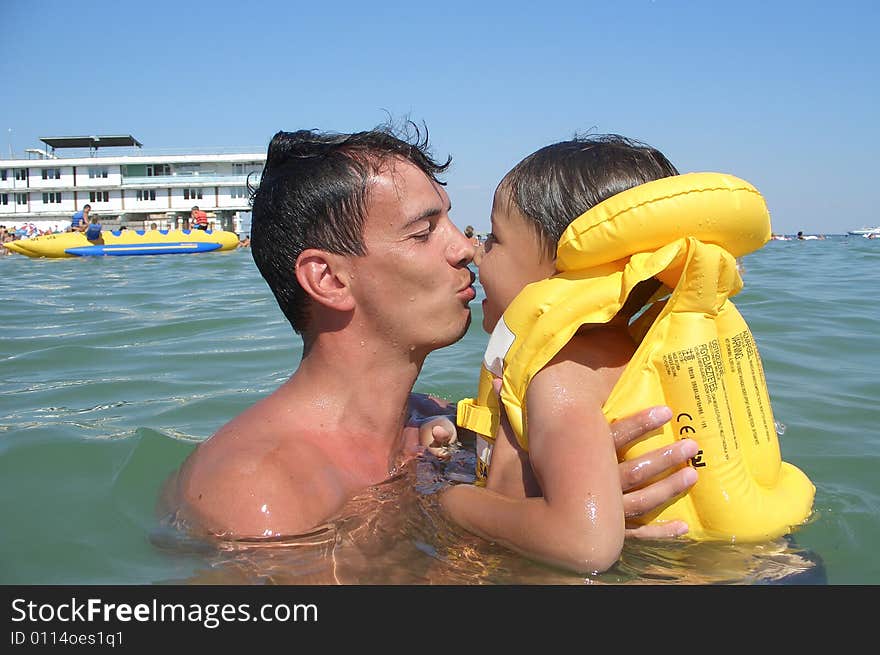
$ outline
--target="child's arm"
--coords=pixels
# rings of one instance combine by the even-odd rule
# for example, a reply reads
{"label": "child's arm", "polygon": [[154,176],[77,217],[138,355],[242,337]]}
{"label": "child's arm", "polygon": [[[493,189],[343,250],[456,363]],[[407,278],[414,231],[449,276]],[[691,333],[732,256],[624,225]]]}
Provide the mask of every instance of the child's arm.
{"label": "child's arm", "polygon": [[465,528],[532,558],[579,572],[603,571],[613,565],[619,556],[624,536],[624,512],[618,463],[608,424],[601,410],[601,405],[610,390],[607,374],[610,363],[582,348],[578,338],[532,379],[526,398],[529,427],[530,461],[543,493],[542,497],[511,499],[483,488],[461,485],[442,492],[441,503],[450,516]]}
{"label": "child's arm", "polygon": [[[693,485],[697,477],[695,469],[686,465],[687,461],[697,453],[698,447],[695,441],[686,438],[670,446],[652,451],[634,459],[622,461],[617,465],[623,494],[625,516],[630,520],[651,512],[684,492]],[[672,417],[667,407],[652,407],[610,424],[616,450],[623,450],[643,436],[660,427]],[[410,429],[418,429],[428,415],[455,417],[455,404],[436,397],[413,393],[411,397]],[[679,520],[657,525],[634,525],[626,530],[626,537],[653,539],[674,538],[687,532],[687,525]],[[470,431],[457,427],[457,441],[472,441],[474,437]],[[496,394],[500,391],[500,380],[497,380]],[[504,437],[499,434],[498,450]],[[420,433],[419,438],[421,442],[427,435]],[[437,451],[435,455],[442,456],[444,451]],[[539,491],[527,495],[541,495]],[[527,461],[523,466],[531,468]]]}

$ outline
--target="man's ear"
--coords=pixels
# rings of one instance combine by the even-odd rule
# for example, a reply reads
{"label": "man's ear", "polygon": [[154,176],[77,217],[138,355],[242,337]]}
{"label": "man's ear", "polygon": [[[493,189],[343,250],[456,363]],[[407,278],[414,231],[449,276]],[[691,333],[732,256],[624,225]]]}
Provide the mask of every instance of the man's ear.
{"label": "man's ear", "polygon": [[295,274],[300,285],[307,294],[317,302],[329,308],[339,311],[351,311],[354,307],[354,300],[350,291],[347,258],[343,256],[316,249],[306,249],[299,254],[295,266]]}

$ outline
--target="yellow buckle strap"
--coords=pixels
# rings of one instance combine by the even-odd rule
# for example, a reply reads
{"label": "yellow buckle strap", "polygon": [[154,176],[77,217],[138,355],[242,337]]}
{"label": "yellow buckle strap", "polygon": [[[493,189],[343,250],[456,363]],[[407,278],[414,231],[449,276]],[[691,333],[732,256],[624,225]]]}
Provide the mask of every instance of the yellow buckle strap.
{"label": "yellow buckle strap", "polygon": [[466,398],[461,400],[457,404],[457,416],[456,421],[458,426],[488,437],[494,438],[497,427],[497,419],[490,408],[476,404],[476,399],[472,398]]}

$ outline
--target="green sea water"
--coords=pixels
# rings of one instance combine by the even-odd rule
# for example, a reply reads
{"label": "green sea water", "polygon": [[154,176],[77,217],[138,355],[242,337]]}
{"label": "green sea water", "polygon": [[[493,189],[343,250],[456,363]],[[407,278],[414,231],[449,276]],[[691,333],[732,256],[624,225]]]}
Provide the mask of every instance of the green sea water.
{"label": "green sea water", "polygon": [[[569,575],[528,561],[447,524],[437,510],[435,492],[451,478],[464,479],[472,473],[473,453],[460,450],[449,464],[427,459],[413,463],[393,478],[353,499],[340,515],[312,533],[269,544],[210,543],[193,540],[168,526],[155,504],[162,483],[198,442],[286,380],[300,360],[300,343],[284,319],[246,250],[196,255],[35,260],[14,254],[0,260],[0,584],[304,583],[413,584],[580,584],[781,583],[880,584],[880,564],[873,551],[880,543],[880,415],[878,411],[880,240],[839,236],[820,241],[774,241],[743,259],[745,287],[735,302],[752,329],[763,360],[784,459],[803,469],[817,486],[814,516],[788,540],[756,545],[673,542],[628,542],[619,564],[609,572],[589,578]],[[415,389],[453,400],[473,394],[486,337],[480,330],[479,286],[470,331],[459,343],[430,355]]]}

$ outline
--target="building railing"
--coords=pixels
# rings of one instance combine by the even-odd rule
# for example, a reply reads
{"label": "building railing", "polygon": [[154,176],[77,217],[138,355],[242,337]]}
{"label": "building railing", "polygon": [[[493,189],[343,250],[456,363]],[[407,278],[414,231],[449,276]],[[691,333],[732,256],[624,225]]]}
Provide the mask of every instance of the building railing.
{"label": "building railing", "polygon": [[[240,174],[231,174],[225,175],[192,173],[194,174],[181,174],[161,176],[124,176],[120,184],[121,188],[138,188],[147,187],[220,185],[229,186],[246,186],[248,182],[248,175]],[[258,185],[260,177],[259,173],[250,174],[250,183],[254,186]]]}
{"label": "building railing", "polygon": [[[65,159],[82,158],[121,157],[152,157],[172,155],[226,155],[249,154],[254,155],[255,159],[264,160],[267,147],[267,143],[259,146],[248,146],[244,147],[230,146],[178,147],[157,148],[113,147],[100,148],[92,151],[87,148],[51,149],[46,150],[33,148],[25,149],[24,156],[14,153],[7,159],[0,154],[0,160],[11,161],[15,160],[35,162],[39,161],[47,163]],[[36,151],[42,151],[40,156],[36,155]]]}

